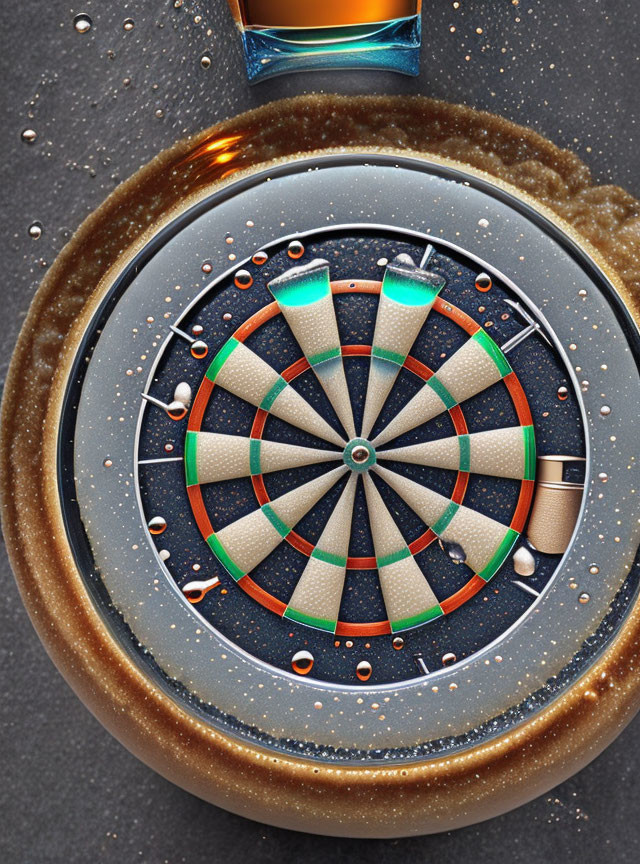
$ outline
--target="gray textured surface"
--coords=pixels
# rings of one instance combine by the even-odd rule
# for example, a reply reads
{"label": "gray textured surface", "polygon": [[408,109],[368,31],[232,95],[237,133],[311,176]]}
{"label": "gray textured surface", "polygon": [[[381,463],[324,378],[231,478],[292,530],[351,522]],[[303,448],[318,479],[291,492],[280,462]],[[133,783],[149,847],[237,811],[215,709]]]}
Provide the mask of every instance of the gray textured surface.
{"label": "gray textured surface", "polygon": [[[72,231],[115,185],[175,139],[249,107],[310,89],[347,92],[418,92],[491,110],[528,125],[580,154],[600,181],[620,183],[640,196],[640,161],[637,148],[640,76],[637,54],[640,13],[636,0],[522,0],[462,1],[457,11],[449,0],[430,0],[425,5],[423,74],[415,81],[388,75],[345,73],[278,79],[250,89],[241,73],[240,50],[223,0],[187,1],[176,11],[172,0],[86,2],[70,6],[58,0],[22,0],[3,16],[1,164],[3,274],[0,373],[3,377],[12,346],[36,285]],[[128,754],[87,712],[51,666],[30,625],[3,557],[0,565],[4,599],[0,612],[2,761],[0,785],[0,860],[9,864],[40,862],[171,862],[325,860],[329,855],[386,862],[544,861],[635,862],[640,854],[640,828],[636,816],[640,792],[640,757],[635,744],[640,725],[639,717],[603,756],[553,793],[495,821],[451,834],[406,841],[341,841],[308,837],[251,823],[204,804],[164,781]],[[71,22],[77,12],[89,12],[95,24],[89,34],[77,35]],[[41,239],[30,239],[27,226],[36,218],[45,226]],[[20,132],[29,126],[39,133],[35,145],[21,143]],[[199,65],[205,51],[213,58],[209,70]],[[130,16],[135,29],[125,33],[122,24]]]}

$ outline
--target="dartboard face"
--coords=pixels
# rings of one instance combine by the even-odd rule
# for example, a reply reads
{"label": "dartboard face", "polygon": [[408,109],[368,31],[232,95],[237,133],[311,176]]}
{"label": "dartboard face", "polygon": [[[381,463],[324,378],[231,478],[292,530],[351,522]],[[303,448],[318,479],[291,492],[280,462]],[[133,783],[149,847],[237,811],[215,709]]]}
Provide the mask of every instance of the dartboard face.
{"label": "dartboard face", "polygon": [[604,277],[559,234],[506,195],[476,180],[420,162],[354,158],[295,163],[212,196],[157,235],[113,284],[87,332],[68,394],[61,457],[69,531],[96,597],[117,630],[162,684],[212,724],[278,749],[325,759],[406,758],[469,745],[520,722],[573,681],[623,620],[635,589],[637,540],[620,505],[631,492],[627,455],[635,446],[625,416],[638,373]]}

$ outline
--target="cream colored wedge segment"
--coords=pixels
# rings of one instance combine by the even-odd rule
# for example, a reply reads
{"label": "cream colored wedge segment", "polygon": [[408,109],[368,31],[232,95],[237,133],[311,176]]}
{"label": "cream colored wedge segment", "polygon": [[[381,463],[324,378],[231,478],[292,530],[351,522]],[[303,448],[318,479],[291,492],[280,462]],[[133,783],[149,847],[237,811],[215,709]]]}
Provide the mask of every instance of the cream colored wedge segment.
{"label": "cream colored wedge segment", "polygon": [[439,534],[443,540],[459,544],[463,549],[466,555],[466,564],[476,573],[480,573],[491,560],[498,550],[508,531],[506,526],[474,510],[461,506],[456,512],[448,526]]}
{"label": "cream colored wedge segment", "polygon": [[340,356],[312,366],[317,377],[349,438],[354,438],[356,434],[351,401],[342,359]]}
{"label": "cream colored wedge segment", "polygon": [[353,508],[357,482],[357,475],[352,474],[348,481],[317,542],[316,549],[335,555],[348,558],[351,531]]}
{"label": "cream colored wedge segment", "polygon": [[423,386],[386,426],[371,444],[376,447],[381,446],[409,430],[427,422],[447,410],[447,406],[436,392],[430,386]]}
{"label": "cream colored wedge segment", "polygon": [[326,494],[343,474],[348,470],[346,465],[342,465],[310,481],[271,501],[269,506],[280,520],[290,529]]}
{"label": "cream colored wedge segment", "polygon": [[268,393],[280,380],[279,374],[267,363],[242,343],[238,342],[221,367],[215,379],[215,384],[222,387],[237,396],[258,407]]}
{"label": "cream colored wedge segment", "polygon": [[344,586],[346,569],[320,559],[311,557],[308,562],[299,580],[289,601],[288,608],[309,618],[335,622],[338,619]]}
{"label": "cream colored wedge segment", "polygon": [[283,443],[260,440],[260,469],[262,473],[282,470],[330,461],[342,460],[342,453],[318,448],[305,447]]}
{"label": "cream colored wedge segment", "polygon": [[377,460],[387,459],[407,463],[424,465],[451,470],[458,470],[460,459],[460,449],[457,435],[415,445],[383,451],[377,450]]}
{"label": "cream colored wedge segment", "polygon": [[[341,459],[341,453],[328,450],[304,447],[276,442],[249,439],[245,437],[218,433],[198,432],[197,437],[196,460],[198,481],[203,484],[244,477],[256,472],[256,467],[263,473]],[[251,447],[259,456],[255,469],[251,461]]]}
{"label": "cream colored wedge segment", "polygon": [[474,433],[469,436],[470,451],[469,468],[470,472],[491,476],[518,479],[525,478],[525,444],[523,428],[519,426]]}
{"label": "cream colored wedge segment", "polygon": [[335,314],[332,295],[330,293],[312,302],[297,306],[287,305],[279,302],[279,306],[285,318],[304,354],[308,359],[334,349],[340,346],[340,341]]}
{"label": "cream colored wedge segment", "polygon": [[235,565],[246,574],[256,567],[281,543],[283,538],[262,510],[258,509],[227,526],[216,534],[218,540]]}
{"label": "cream colored wedge segment", "polygon": [[376,464],[375,471],[405,502],[422,520],[428,526],[434,526],[450,505],[449,499],[401,475]]}
{"label": "cream colored wedge segment", "polygon": [[291,386],[287,386],[278,393],[268,410],[274,415],[296,427],[304,430],[315,436],[341,447],[345,445],[345,441]]}
{"label": "cream colored wedge segment", "polygon": [[228,435],[217,433],[197,432],[196,461],[198,482],[205,484],[242,477],[250,475],[250,440],[243,436]]}
{"label": "cream colored wedge segment", "polygon": [[438,600],[414,558],[412,556],[378,568],[379,579],[386,611],[391,623],[413,618],[438,605]]}
{"label": "cream colored wedge segment", "polygon": [[480,342],[475,339],[469,339],[437,370],[436,376],[458,404],[462,402],[501,380],[502,376],[500,370],[491,356],[485,349]]}
{"label": "cream colored wedge segment", "polygon": [[406,547],[406,542],[370,476],[366,473],[363,478],[368,514],[372,535],[376,559],[383,559]]}

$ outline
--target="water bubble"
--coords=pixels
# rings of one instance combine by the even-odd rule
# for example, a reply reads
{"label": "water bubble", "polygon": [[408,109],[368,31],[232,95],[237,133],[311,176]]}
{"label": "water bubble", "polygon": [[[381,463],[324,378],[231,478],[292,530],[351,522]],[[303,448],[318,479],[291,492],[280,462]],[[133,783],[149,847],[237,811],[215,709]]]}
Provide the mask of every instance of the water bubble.
{"label": "water bubble", "polygon": [[92,26],[92,20],[88,14],[84,13],[81,13],[76,15],[73,22],[76,32],[83,34],[88,32]]}
{"label": "water bubble", "polygon": [[232,319],[232,313],[228,312],[226,312],[222,315],[222,319],[225,321],[231,321]]}
{"label": "water bubble", "polygon": [[211,57],[206,54],[201,57],[200,64],[202,68],[206,69],[210,68],[210,67],[212,63]]}
{"label": "water bubble", "polygon": [[157,516],[148,521],[148,527],[149,530],[152,535],[160,535],[165,531],[167,527],[167,523],[165,519],[161,516]]}
{"label": "water bubble", "polygon": [[305,250],[303,245],[299,240],[294,240],[289,243],[288,247],[287,252],[290,258],[295,259],[299,259],[303,255]]}
{"label": "water bubble", "polygon": [[404,646],[404,640],[401,636],[397,636],[393,638],[392,643],[394,649],[397,650],[401,650]]}
{"label": "water bubble", "polygon": [[609,416],[611,412],[611,408],[607,405],[603,405],[600,410],[600,414],[603,416]]}
{"label": "water bubble", "polygon": [[21,139],[26,143],[33,144],[37,138],[37,134],[36,131],[30,128],[27,128],[22,131],[21,135]]}
{"label": "water bubble", "polygon": [[201,267],[202,272],[207,273],[207,274],[211,273],[213,269],[213,264],[209,261],[204,261]]}
{"label": "water bubble", "polygon": [[170,554],[169,550],[165,549],[163,549],[159,551],[159,556],[162,561],[166,561],[170,558]]}
{"label": "water bubble", "polygon": [[41,237],[43,230],[42,224],[38,221],[34,221],[29,227],[28,231],[30,238],[37,239]]}
{"label": "water bubble", "polygon": [[356,674],[359,680],[363,681],[367,681],[371,677],[372,671],[372,666],[368,661],[364,660],[357,664],[356,670]]}
{"label": "water bubble", "polygon": [[207,356],[208,352],[208,345],[202,340],[196,340],[191,344],[190,351],[192,356],[196,359],[203,359]]}
{"label": "water bubble", "polygon": [[162,108],[158,108],[154,113],[156,118],[160,119],[164,117],[164,111]]}
{"label": "water bubble", "polygon": [[592,564],[589,568],[589,573],[593,575],[597,575],[600,571],[599,567],[595,564]]}
{"label": "water bubble", "polygon": [[294,654],[291,660],[291,664],[293,671],[300,675],[307,675],[311,670],[314,663],[314,657],[309,651],[301,650]]}
{"label": "water bubble", "polygon": [[258,251],[260,252],[256,252],[252,258],[252,261],[255,265],[260,266],[264,265],[267,261],[268,257],[267,253],[263,251]]}
{"label": "water bubble", "polygon": [[605,483],[609,480],[608,475],[606,472],[601,472],[598,474],[598,478],[601,482]]}
{"label": "water bubble", "polygon": [[478,225],[483,228],[488,228],[489,226],[489,221],[485,218],[480,218],[482,219],[478,220]]}
{"label": "water bubble", "polygon": [[590,595],[586,592],[584,592],[579,595],[578,599],[581,604],[586,604],[591,600]]}
{"label": "water bubble", "polygon": [[123,23],[123,27],[125,31],[130,31],[134,29],[135,23],[133,19],[129,18],[127,18]]}
{"label": "water bubble", "polygon": [[456,655],[452,652],[446,652],[442,657],[442,665],[447,666],[451,665],[455,663],[457,659]]}
{"label": "water bubble", "polygon": [[493,285],[491,276],[483,272],[477,275],[475,282],[475,286],[477,290],[484,293],[489,291]]}
{"label": "water bubble", "polygon": [[194,336],[199,336],[203,333],[204,329],[204,328],[201,324],[196,324],[192,326],[191,331]]}
{"label": "water bubble", "polygon": [[560,401],[564,401],[568,398],[569,392],[567,386],[560,386],[557,391],[557,396]]}
{"label": "water bubble", "polygon": [[234,278],[234,282],[235,286],[243,290],[249,289],[253,283],[253,278],[249,271],[242,269],[237,271]]}

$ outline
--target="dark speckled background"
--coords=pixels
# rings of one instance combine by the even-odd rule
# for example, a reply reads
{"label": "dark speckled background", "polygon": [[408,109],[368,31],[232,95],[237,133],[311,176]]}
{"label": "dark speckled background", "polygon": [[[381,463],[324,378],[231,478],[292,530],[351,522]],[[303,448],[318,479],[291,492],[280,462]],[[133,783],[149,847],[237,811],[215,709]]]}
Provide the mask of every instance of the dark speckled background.
{"label": "dark speckled background", "polygon": [[[618,183],[640,196],[640,160],[638,144],[640,7],[635,0],[511,0],[462,0],[457,10],[449,0],[425,0],[422,75],[416,80],[345,72],[274,80],[250,89],[241,73],[240,48],[223,0],[185,1],[178,11],[171,0],[88,0],[72,5],[56,0],[20,0],[3,8],[1,162],[3,274],[0,374],[3,378],[11,350],[35,286],[74,228],[119,182],[177,138],[252,106],[312,89],[343,92],[420,93],[491,110],[528,125],[581,155],[599,181]],[[446,835],[399,841],[355,841],[314,838],[251,823],[205,804],[167,783],[131,756],[93,719],[56,673],[27,620],[3,553],[0,576],[5,598],[0,609],[1,690],[0,861],[6,864],[94,862],[194,864],[213,861],[240,862],[323,861],[332,856],[354,862],[513,862],[636,862],[640,854],[640,750],[636,747],[640,718],[594,763],[550,794],[494,821]],[[71,21],[79,11],[92,15],[94,26],[87,35],[76,34]],[[20,132],[30,126],[39,133],[35,145],[21,143]],[[27,229],[34,219],[43,223],[42,238],[31,240]],[[208,51],[213,63],[205,70],[199,60]],[[122,24],[130,16],[135,29],[125,33]]]}

